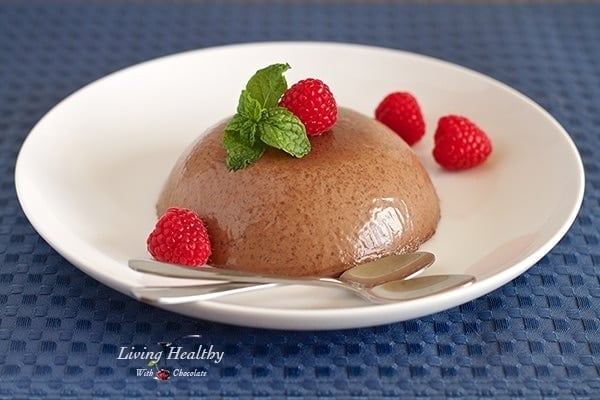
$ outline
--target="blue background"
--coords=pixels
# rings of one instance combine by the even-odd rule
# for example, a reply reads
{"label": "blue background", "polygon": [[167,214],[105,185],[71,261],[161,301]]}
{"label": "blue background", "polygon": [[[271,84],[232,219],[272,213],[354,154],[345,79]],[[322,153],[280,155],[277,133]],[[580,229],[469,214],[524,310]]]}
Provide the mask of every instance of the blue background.
{"label": "blue background", "polygon": [[[77,0],[36,2],[0,1],[0,265],[0,398],[73,398],[288,397],[312,397],[587,398],[599,398],[600,378],[600,287],[599,206],[600,175],[597,152],[600,127],[600,5],[589,3],[532,5],[481,5],[407,4],[345,2],[275,4],[268,2],[106,2]],[[317,332],[276,331],[236,327],[178,316],[132,300],[84,275],[56,253],[31,227],[18,205],[14,187],[14,166],[19,148],[33,125],[56,103],[85,84],[114,71],[142,61],[177,52],[224,44],[272,40],[318,40],[369,44],[407,50],[440,58],[483,72],[523,92],[547,109],[569,132],[583,156],[586,172],[586,192],[583,207],[571,230],[553,250],[525,274],[496,291],[451,310],[415,320],[370,328]],[[175,378],[166,383],[134,375],[140,361],[116,360],[120,346],[146,345],[188,334],[202,334],[202,342],[226,353],[220,365],[201,364],[208,370],[206,378]]]}

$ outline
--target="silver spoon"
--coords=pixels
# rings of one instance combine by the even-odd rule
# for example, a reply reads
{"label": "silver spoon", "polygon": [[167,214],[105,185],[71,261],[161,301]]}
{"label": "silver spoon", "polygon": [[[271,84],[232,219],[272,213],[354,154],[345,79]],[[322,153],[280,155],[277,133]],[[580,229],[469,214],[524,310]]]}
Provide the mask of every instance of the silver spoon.
{"label": "silver spoon", "polygon": [[415,275],[431,265],[435,260],[435,256],[428,252],[416,252],[406,254],[394,255],[382,258],[356,266],[344,272],[338,279],[313,277],[288,277],[263,274],[259,275],[240,271],[205,266],[201,268],[191,268],[157,261],[150,259],[135,259],[129,260],[129,266],[134,270],[151,274],[169,277],[215,281],[221,281],[218,283],[188,286],[166,287],[139,287],[131,289],[133,294],[138,300],[153,303],[170,304],[201,300],[207,300],[226,295],[271,287],[281,284],[304,284],[326,286],[339,286],[350,285],[356,287],[371,287],[391,280],[402,279]]}
{"label": "silver spoon", "polygon": [[318,284],[322,281],[331,282],[337,280],[363,286],[374,286],[388,281],[406,278],[412,276],[433,264],[435,257],[431,252],[416,252],[412,253],[387,256],[351,268],[343,273],[338,279],[332,278],[324,278],[311,276],[305,277],[290,277],[275,275],[257,274],[228,269],[205,266],[198,268],[193,268],[147,259],[129,259],[129,267],[134,270],[161,276],[177,278],[225,281],[234,282],[262,283],[299,284]]}
{"label": "silver spoon", "polygon": [[341,287],[352,291],[371,301],[380,302],[406,300],[425,296],[467,284],[474,280],[473,276],[455,275],[442,275],[412,279],[410,284],[387,285],[390,281],[401,282],[408,277],[412,277],[433,263],[435,259],[433,254],[425,252],[418,252],[409,254],[389,256],[351,268],[337,279],[308,277],[293,278],[269,275],[258,275],[237,271],[207,267],[193,269],[146,259],[129,260],[129,266],[136,271],[171,277],[194,279],[227,281],[223,283],[176,287],[140,287],[132,289],[132,294],[140,300],[151,303],[172,304],[211,299],[226,295],[271,287],[281,284],[304,284],[320,286]]}
{"label": "silver spoon", "polygon": [[[348,290],[373,303],[389,303],[412,300],[428,296],[471,284],[475,281],[475,277],[471,275],[451,274],[434,275],[401,280],[395,280],[371,287],[350,284],[334,279],[322,278],[317,281],[300,280],[300,283],[321,286],[336,287]],[[176,287],[140,287],[132,289],[132,294],[139,300],[154,304],[176,304],[213,299],[226,295],[267,288],[279,285],[280,282],[261,284],[246,282],[225,282],[227,283]],[[285,284],[289,284],[286,280]]]}

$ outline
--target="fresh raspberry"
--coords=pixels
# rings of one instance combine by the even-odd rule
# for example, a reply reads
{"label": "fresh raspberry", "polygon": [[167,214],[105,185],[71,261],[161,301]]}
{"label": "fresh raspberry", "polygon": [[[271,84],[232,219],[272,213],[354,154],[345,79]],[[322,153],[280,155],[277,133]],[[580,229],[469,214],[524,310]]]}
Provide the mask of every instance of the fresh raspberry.
{"label": "fresh raspberry", "polygon": [[335,99],[328,86],[322,81],[317,79],[309,78],[298,82],[291,86],[283,95],[278,105],[287,109],[298,117],[304,125],[309,136],[314,136],[319,135],[331,129],[337,120],[337,107]]}
{"label": "fresh raspberry", "polygon": [[492,144],[486,133],[471,121],[465,117],[456,115],[448,115],[440,118],[434,136],[434,144],[433,155],[436,161],[443,167],[449,170],[461,170],[474,167],[484,162],[492,152]]}
{"label": "fresh raspberry", "polygon": [[190,210],[181,208],[169,208],[158,221],[154,229],[147,239],[147,248],[151,255],[157,260],[170,263],[189,266],[198,266],[206,264],[211,254],[211,246],[207,231],[203,222],[196,213]]}
{"label": "fresh raspberry", "polygon": [[375,111],[375,118],[379,121],[387,126],[404,139],[407,144],[411,146],[421,139],[425,132],[425,122],[419,104],[413,95],[407,92],[394,92],[389,94],[380,102]]}

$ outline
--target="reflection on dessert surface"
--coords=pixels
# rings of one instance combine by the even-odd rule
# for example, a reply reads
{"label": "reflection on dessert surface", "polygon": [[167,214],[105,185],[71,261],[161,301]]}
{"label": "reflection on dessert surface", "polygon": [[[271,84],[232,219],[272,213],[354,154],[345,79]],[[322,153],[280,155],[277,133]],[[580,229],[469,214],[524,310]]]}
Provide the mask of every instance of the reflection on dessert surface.
{"label": "reflection on dessert surface", "polygon": [[373,119],[340,106],[337,123],[330,132],[310,138],[312,151],[299,160],[273,148],[269,148],[263,157],[243,170],[227,171],[225,164],[225,152],[221,140],[227,120],[213,127],[182,154],[171,172],[158,201],[157,211],[160,216],[168,207],[183,207],[192,209],[200,215],[207,225],[212,245],[211,265],[241,270],[292,276],[310,275],[335,276],[354,265],[381,256],[415,250],[435,232],[440,216],[439,200],[428,174],[412,151],[401,138]]}

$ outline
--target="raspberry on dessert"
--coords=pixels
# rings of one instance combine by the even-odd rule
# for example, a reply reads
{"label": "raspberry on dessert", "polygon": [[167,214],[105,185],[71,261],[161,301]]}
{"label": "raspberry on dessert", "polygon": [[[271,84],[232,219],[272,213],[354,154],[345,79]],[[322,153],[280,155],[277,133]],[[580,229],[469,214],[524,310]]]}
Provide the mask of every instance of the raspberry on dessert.
{"label": "raspberry on dessert", "polygon": [[317,79],[309,78],[298,82],[290,87],[283,95],[279,102],[279,106],[284,107],[297,116],[304,125],[306,129],[307,135],[312,136],[319,135],[331,129],[337,120],[337,105],[335,99],[328,86],[322,81]]}
{"label": "raspberry on dessert", "polygon": [[196,213],[188,209],[172,207],[166,210],[164,214],[158,220],[154,229],[147,238],[147,247],[149,252],[156,260],[176,264],[190,266],[200,266],[206,264],[211,254],[211,246],[207,231],[204,223]]}
{"label": "raspberry on dessert", "polygon": [[433,155],[435,160],[443,167],[449,170],[460,170],[472,168],[484,162],[492,152],[492,143],[486,133],[466,117],[455,115],[448,115],[440,118],[434,136],[434,144]]}
{"label": "raspberry on dessert", "polygon": [[407,92],[394,92],[389,94],[380,102],[375,111],[375,118],[382,123],[390,128],[406,141],[406,143],[412,146],[422,138],[425,132],[425,122],[419,105],[415,97],[411,94]]}

